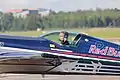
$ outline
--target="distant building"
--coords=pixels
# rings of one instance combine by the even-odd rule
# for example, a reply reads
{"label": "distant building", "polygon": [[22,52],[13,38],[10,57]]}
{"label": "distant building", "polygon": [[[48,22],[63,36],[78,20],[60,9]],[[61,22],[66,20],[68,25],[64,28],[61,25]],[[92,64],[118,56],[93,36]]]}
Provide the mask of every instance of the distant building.
{"label": "distant building", "polygon": [[12,13],[14,15],[12,16],[19,17],[25,18],[27,15],[28,13],[29,15],[29,11],[28,10],[18,9],[12,9],[6,12],[8,13]]}
{"label": "distant building", "polygon": [[42,16],[48,16],[50,14],[50,10],[41,8],[38,9],[38,14],[40,14]]}
{"label": "distant building", "polygon": [[29,10],[29,14],[36,14],[34,15],[38,14],[38,10]]}
{"label": "distant building", "polygon": [[19,17],[26,18],[27,15],[29,15],[33,14],[38,15],[36,14],[43,16],[48,16],[50,12],[50,10],[42,8],[37,8],[39,9],[12,9],[6,12],[9,13],[14,13],[12,14],[16,17]]}
{"label": "distant building", "polygon": [[14,16],[18,18],[20,17],[25,18],[26,18],[29,13],[29,11],[23,11],[19,13],[15,13]]}

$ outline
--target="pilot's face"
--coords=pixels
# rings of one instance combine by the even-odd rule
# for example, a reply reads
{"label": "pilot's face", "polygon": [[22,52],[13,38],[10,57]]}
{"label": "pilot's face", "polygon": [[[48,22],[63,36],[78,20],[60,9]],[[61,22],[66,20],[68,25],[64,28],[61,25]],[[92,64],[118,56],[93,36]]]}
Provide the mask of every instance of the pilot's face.
{"label": "pilot's face", "polygon": [[64,33],[60,33],[59,36],[60,41],[64,41]]}

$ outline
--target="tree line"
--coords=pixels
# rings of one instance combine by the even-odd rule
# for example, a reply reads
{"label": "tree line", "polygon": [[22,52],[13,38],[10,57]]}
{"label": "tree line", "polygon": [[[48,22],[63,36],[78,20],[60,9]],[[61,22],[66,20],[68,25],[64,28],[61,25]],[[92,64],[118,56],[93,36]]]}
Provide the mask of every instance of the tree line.
{"label": "tree line", "polygon": [[38,28],[42,29],[43,31],[43,29],[60,28],[86,28],[103,27],[120,27],[120,10],[116,8],[114,9],[107,9],[103,10],[98,8],[99,9],[93,10],[79,10],[72,12],[73,11],[67,12],[62,12],[62,11],[55,13],[57,12],[51,11],[50,14],[48,16],[44,16],[44,17],[40,15],[29,15],[25,18],[21,17],[22,16],[16,17],[11,13],[4,13],[0,12],[0,31],[19,31],[36,30]]}

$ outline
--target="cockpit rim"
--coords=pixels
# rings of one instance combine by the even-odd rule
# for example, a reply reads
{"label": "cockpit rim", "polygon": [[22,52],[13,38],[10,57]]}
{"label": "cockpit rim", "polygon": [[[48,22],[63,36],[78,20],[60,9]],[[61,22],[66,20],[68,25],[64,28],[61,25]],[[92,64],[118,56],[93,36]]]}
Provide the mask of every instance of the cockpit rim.
{"label": "cockpit rim", "polygon": [[[65,31],[66,30],[61,30],[59,31],[55,31],[47,32],[47,33],[40,36],[41,37],[46,37],[46,36],[51,34],[60,33],[61,31]],[[88,34],[74,32],[66,31],[67,32],[70,34],[75,34],[76,35],[75,39],[78,35],[81,35],[81,36],[80,38],[83,36],[82,35],[87,35]],[[79,40],[81,39],[79,39],[75,42],[75,44],[73,45],[77,46],[79,42]],[[73,41],[74,43],[74,40]],[[72,44],[71,43],[71,45],[72,45]]]}

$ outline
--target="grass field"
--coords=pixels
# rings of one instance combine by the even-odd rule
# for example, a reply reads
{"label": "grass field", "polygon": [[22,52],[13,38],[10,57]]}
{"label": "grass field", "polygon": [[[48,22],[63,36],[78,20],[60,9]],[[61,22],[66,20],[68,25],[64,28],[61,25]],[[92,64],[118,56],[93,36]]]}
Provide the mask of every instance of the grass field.
{"label": "grass field", "polygon": [[[84,32],[88,34],[89,35],[102,38],[120,38],[120,28],[92,28],[88,29],[86,28],[82,29],[78,28],[80,29],[66,29],[66,31],[79,32]],[[54,30],[44,30],[46,31],[41,31],[39,32],[35,31],[31,31],[21,32],[23,31],[19,32],[10,32],[0,33],[3,34],[8,34],[13,35],[26,36],[39,36],[44,33],[46,33]]]}

